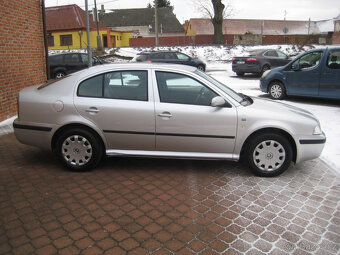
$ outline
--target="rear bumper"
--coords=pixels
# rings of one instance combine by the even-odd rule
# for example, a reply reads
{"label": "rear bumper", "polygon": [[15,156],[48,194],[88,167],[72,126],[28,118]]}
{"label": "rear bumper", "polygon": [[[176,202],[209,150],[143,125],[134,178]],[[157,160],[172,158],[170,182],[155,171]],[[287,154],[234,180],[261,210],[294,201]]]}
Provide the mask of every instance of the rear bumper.
{"label": "rear bumper", "polygon": [[259,65],[251,64],[232,64],[232,71],[235,72],[252,73],[257,73],[261,72],[261,67]]}
{"label": "rear bumper", "polygon": [[34,123],[35,124],[29,123],[22,123],[18,120],[20,119],[15,119],[13,123],[14,133],[16,137],[21,143],[37,147],[44,149],[49,150],[51,149],[52,129],[52,127],[46,125],[42,125]]}

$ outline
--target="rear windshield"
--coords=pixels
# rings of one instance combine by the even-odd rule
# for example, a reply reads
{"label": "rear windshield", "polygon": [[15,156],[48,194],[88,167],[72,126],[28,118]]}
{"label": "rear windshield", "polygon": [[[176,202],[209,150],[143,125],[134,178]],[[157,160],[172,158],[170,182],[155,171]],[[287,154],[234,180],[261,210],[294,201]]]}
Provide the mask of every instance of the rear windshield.
{"label": "rear windshield", "polygon": [[139,57],[136,58],[136,61],[142,61],[140,62],[145,61],[147,60],[147,55],[145,54],[141,54],[137,56]]}

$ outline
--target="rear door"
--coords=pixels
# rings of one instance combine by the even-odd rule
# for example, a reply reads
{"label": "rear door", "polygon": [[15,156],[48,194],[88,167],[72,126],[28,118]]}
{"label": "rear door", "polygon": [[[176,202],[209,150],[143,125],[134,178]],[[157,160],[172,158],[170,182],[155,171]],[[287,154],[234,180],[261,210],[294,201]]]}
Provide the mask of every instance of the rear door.
{"label": "rear door", "polygon": [[325,62],[322,63],[323,68],[320,79],[319,94],[319,96],[331,98],[340,98],[340,50],[338,49],[333,49],[335,50],[330,49],[325,59]]}
{"label": "rear door", "polygon": [[150,70],[126,70],[114,71],[92,77],[80,83],[78,87],[77,93],[74,98],[75,105],[79,113],[85,118],[93,122],[104,133],[108,145],[107,149],[124,150],[154,150],[155,146],[155,121],[153,95],[152,88],[150,84]]}
{"label": "rear door", "polygon": [[234,149],[236,135],[237,121],[237,112],[235,107],[214,107],[210,106],[211,99],[219,95],[201,82],[190,76],[174,72],[156,71],[154,80],[157,84],[159,98],[155,100],[156,128],[156,150],[162,151],[214,153],[219,153],[232,154]]}
{"label": "rear door", "polygon": [[83,62],[79,53],[74,53],[72,54],[65,54],[64,57],[64,64],[67,70],[67,73],[70,73],[78,71],[83,69],[87,66],[84,66]]}

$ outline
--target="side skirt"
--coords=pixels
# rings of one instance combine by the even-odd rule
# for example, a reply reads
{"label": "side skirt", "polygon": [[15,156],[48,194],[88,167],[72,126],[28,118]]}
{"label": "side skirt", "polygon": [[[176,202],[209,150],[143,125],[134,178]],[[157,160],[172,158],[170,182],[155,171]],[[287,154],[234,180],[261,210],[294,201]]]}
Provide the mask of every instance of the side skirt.
{"label": "side skirt", "polygon": [[131,150],[106,150],[106,155],[110,157],[113,156],[124,156],[141,157],[145,157],[168,158],[191,159],[204,159],[227,160],[238,161],[239,159],[239,155],[235,154],[223,153],[211,153],[189,152],[184,152],[162,151],[153,151]]}

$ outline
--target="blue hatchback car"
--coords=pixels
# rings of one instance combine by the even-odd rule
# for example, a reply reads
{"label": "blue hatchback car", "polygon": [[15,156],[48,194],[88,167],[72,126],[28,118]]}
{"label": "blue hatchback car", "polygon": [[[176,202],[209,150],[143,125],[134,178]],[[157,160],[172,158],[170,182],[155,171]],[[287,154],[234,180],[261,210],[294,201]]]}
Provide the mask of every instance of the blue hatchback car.
{"label": "blue hatchback car", "polygon": [[285,66],[266,71],[262,76],[260,80],[260,85],[261,91],[268,93],[272,99],[281,99],[288,95],[315,97],[336,99],[340,99],[340,47],[329,47],[331,48],[315,49],[302,54],[290,62]]}

